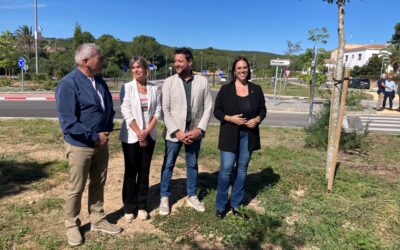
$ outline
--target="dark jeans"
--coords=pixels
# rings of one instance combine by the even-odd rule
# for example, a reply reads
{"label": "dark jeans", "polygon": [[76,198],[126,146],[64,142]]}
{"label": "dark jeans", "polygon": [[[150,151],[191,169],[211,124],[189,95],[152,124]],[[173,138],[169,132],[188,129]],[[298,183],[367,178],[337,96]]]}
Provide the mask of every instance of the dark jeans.
{"label": "dark jeans", "polygon": [[393,100],[395,97],[395,91],[386,92],[385,90],[385,93],[382,107],[385,108],[386,104],[387,97],[388,99],[389,97],[389,101],[390,109],[394,108],[393,107]]}
{"label": "dark jeans", "polygon": [[141,148],[139,142],[131,144],[126,143],[122,142],[123,153],[124,153],[125,170],[122,194],[122,198],[124,205],[125,213],[134,213],[138,209],[146,209],[147,205],[147,198],[149,182],[149,174],[151,161],[154,150],[155,145],[155,141],[148,137],[147,139],[148,143],[147,147]]}

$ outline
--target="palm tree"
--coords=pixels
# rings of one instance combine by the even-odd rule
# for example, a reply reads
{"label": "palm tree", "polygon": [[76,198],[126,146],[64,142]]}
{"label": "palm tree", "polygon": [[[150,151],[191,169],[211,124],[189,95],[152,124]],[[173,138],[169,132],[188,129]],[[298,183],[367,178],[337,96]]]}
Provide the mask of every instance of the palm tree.
{"label": "palm tree", "polygon": [[23,25],[18,28],[15,33],[16,37],[17,46],[20,50],[24,51],[25,54],[28,58],[29,59],[30,57],[33,44],[33,39],[32,28],[27,26],[28,25]]}
{"label": "palm tree", "polygon": [[387,49],[390,54],[389,56],[390,64],[392,65],[394,73],[398,73],[397,72],[400,66],[400,43],[396,43],[398,44],[393,44],[388,47]]}

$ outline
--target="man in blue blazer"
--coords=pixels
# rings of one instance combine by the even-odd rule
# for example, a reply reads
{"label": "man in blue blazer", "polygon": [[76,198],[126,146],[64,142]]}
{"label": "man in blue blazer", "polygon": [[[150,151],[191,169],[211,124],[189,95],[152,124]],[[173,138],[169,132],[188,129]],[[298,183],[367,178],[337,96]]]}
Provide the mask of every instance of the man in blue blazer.
{"label": "man in blue blazer", "polygon": [[81,200],[88,176],[90,181],[89,185],[88,202],[92,231],[101,231],[113,234],[121,232],[121,228],[108,222],[105,217],[105,213],[103,209],[104,197],[104,187],[106,178],[109,155],[108,145],[109,134],[113,129],[113,120],[114,114],[112,96],[104,80],[98,74],[103,66],[98,46],[92,43],[79,45],[75,53],[75,61],[78,67],[65,76],[59,83],[56,90],[56,96],[57,110],[60,126],[64,135],[64,140],[66,155],[69,162],[69,177],[65,211],[65,223],[67,230],[68,243],[73,246],[82,244],[83,240],[82,235],[79,229],[80,225],[79,215],[81,208]]}

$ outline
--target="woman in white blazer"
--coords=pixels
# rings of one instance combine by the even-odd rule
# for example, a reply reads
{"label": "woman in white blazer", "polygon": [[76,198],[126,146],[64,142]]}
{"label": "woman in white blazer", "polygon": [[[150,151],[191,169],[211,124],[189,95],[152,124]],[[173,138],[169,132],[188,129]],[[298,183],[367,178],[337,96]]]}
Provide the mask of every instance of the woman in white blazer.
{"label": "woman in white blazer", "polygon": [[122,124],[120,135],[124,156],[125,168],[122,196],[125,213],[125,219],[129,222],[133,222],[136,213],[138,218],[144,220],[148,218],[147,205],[147,198],[149,182],[149,173],[151,161],[155,145],[156,135],[156,124],[161,115],[161,94],[157,86],[153,83],[147,82],[148,68],[146,59],[141,56],[137,56],[130,60],[130,66],[133,76],[133,80],[125,84],[121,89],[121,110],[124,120]]}

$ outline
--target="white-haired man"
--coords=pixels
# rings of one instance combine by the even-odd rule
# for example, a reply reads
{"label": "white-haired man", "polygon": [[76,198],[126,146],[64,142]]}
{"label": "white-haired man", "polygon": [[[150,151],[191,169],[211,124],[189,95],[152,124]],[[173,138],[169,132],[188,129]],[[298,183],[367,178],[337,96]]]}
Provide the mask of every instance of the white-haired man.
{"label": "white-haired man", "polygon": [[382,108],[385,92],[385,82],[387,78],[386,74],[384,72],[381,76],[381,78],[377,80],[377,91],[378,99],[376,107],[376,111],[381,111],[383,110],[383,106]]}
{"label": "white-haired man", "polygon": [[106,179],[109,154],[108,146],[109,134],[113,129],[113,120],[114,114],[112,96],[104,80],[98,74],[102,68],[102,61],[98,46],[92,43],[79,45],[75,53],[75,60],[77,67],[60,81],[57,87],[56,93],[57,111],[60,124],[64,137],[66,156],[69,162],[69,183],[65,211],[65,223],[67,230],[68,243],[73,246],[82,244],[83,240],[82,235],[79,229],[80,225],[79,215],[81,208],[81,200],[86,182],[89,176],[88,208],[91,224],[91,230],[114,234],[120,232],[122,228],[108,222],[105,217],[105,213],[103,209],[104,197],[104,187]]}

